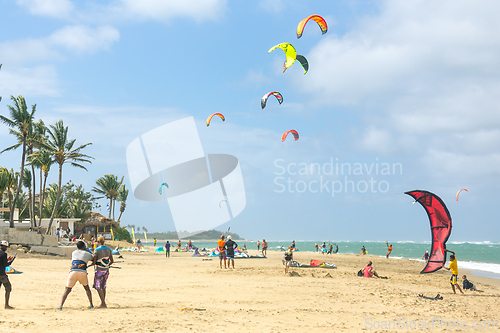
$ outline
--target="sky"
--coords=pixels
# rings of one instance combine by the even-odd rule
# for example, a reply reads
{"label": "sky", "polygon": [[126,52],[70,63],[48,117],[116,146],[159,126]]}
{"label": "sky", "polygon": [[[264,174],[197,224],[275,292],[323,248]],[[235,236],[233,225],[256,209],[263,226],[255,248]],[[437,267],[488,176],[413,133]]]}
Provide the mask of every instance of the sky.
{"label": "sky", "polygon": [[[0,42],[0,114],[7,116],[11,96],[23,95],[29,105],[36,104],[35,117],[50,125],[61,119],[78,144],[93,143],[82,152],[96,158],[86,171],[66,165],[62,181],[82,184],[88,192],[105,173],[125,177],[126,188],[131,189],[125,151],[133,140],[156,127],[190,116],[194,117],[205,154],[231,154],[239,159],[245,186],[246,206],[242,212],[217,230],[228,229],[248,239],[342,241],[352,240],[397,241],[430,241],[429,223],[425,211],[403,192],[428,189],[442,198],[451,213],[454,227],[449,241],[500,241],[497,204],[500,173],[500,22],[497,17],[500,3],[488,1],[299,1],[292,0],[228,1],[223,0],[141,1],[0,0],[2,11]],[[122,225],[134,224],[155,232],[175,230],[168,203],[137,200],[131,192],[121,221]],[[285,55],[280,49],[267,53],[274,44],[291,43],[310,62],[307,75],[297,62],[282,73]],[[327,20],[328,32],[323,36],[317,24],[309,21],[300,40],[295,33],[300,20],[315,13]],[[16,169],[20,168],[20,150],[0,154],[0,165]],[[260,98],[269,91],[278,91],[284,96],[282,105],[270,98],[265,109],[260,108]],[[0,126],[0,147],[8,147],[16,142],[5,125]],[[283,131],[296,129],[301,139],[281,141]],[[207,116],[216,112],[224,114],[226,122],[214,118],[209,128],[205,124]],[[47,181],[58,182],[55,167]],[[462,188],[469,189],[462,192],[457,203],[455,195]],[[100,213],[107,215],[104,199]]]}

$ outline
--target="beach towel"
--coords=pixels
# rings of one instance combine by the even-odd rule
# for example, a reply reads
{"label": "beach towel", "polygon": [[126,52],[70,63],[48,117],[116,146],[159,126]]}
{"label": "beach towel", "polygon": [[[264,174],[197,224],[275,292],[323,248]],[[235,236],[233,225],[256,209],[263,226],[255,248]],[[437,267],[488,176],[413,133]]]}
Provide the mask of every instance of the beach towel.
{"label": "beach towel", "polygon": [[[301,264],[296,261],[291,261],[290,263],[290,267],[312,268],[318,267],[323,268],[337,268],[336,265],[328,263],[320,262],[322,264],[317,265],[309,265]],[[285,265],[285,261],[283,260],[282,259],[283,265]],[[316,264],[316,262],[314,263]]]}

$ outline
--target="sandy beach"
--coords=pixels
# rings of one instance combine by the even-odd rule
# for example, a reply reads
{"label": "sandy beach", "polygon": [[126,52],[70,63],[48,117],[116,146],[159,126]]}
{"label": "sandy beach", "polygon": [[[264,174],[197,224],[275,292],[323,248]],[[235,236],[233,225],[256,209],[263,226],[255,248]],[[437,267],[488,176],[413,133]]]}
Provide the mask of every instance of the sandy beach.
{"label": "sandy beach", "polygon": [[[10,304],[17,308],[11,311],[2,309],[0,324],[10,332],[69,332],[77,330],[115,332],[215,332],[227,331],[250,332],[304,332],[415,331],[411,325],[419,325],[423,329],[440,332],[455,327],[457,320],[462,328],[483,325],[480,321],[500,321],[497,310],[500,297],[500,280],[474,277],[469,274],[469,279],[485,292],[468,292],[464,295],[452,294],[449,282],[449,272],[443,270],[433,274],[421,275],[422,262],[356,255],[325,255],[302,252],[295,253],[294,259],[302,263],[317,259],[336,264],[338,269],[310,268],[291,268],[291,274],[285,277],[282,262],[282,252],[268,252],[268,259],[235,259],[236,270],[220,270],[218,257],[204,260],[187,253],[172,253],[171,258],[165,258],[164,254],[155,254],[150,247],[150,253],[122,253],[124,259],[118,259],[121,269],[112,269],[108,284],[108,309],[88,309],[88,302],[83,288],[78,283],[68,298],[62,311],[57,310],[65,285],[71,259],[39,255],[20,254],[12,266],[25,273],[9,276],[13,287]],[[357,277],[356,273],[371,259],[377,272],[389,279],[365,278]],[[419,294],[430,296],[443,295],[443,300],[420,299]],[[382,325],[394,325],[399,320],[399,327],[386,330]],[[92,289],[95,306],[99,304],[97,292]],[[89,272],[89,280],[93,279],[93,268]],[[203,310],[180,311],[187,308]],[[460,269],[460,276],[468,272]],[[258,254],[250,249],[250,254]]]}

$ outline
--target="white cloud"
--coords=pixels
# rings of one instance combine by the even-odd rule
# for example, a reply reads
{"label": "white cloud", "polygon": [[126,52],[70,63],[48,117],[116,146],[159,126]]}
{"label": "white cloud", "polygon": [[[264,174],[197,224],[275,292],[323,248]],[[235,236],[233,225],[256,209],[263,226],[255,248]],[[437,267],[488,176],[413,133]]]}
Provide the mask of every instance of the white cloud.
{"label": "white cloud", "polygon": [[60,90],[57,72],[54,66],[44,65],[30,68],[18,68],[12,70],[3,66],[0,74],[2,79],[0,81],[0,96],[2,96],[2,103],[11,104],[10,97],[11,95],[16,96],[20,95],[25,96],[31,96],[36,97],[41,96],[60,97]]}
{"label": "white cloud", "polygon": [[67,26],[53,33],[47,40],[53,45],[59,45],[69,50],[79,52],[93,52],[97,50],[108,49],[111,45],[119,40],[120,34],[116,28],[108,26],[102,26],[94,29],[84,26]]}
{"label": "white cloud", "polygon": [[67,18],[74,11],[74,7],[71,1],[67,0],[16,0],[17,4],[28,9],[30,13],[34,15],[54,17],[57,18]]}
{"label": "white cloud", "polygon": [[184,1],[170,0],[159,1],[153,0],[143,0],[139,1],[133,0],[120,0],[121,5],[113,9],[116,13],[123,17],[139,19],[151,19],[161,21],[167,21],[176,17],[186,17],[195,19],[196,21],[215,20],[225,12],[227,0],[182,0]]}
{"label": "white cloud", "polygon": [[91,53],[104,49],[109,49],[112,44],[118,41],[120,36],[118,30],[113,27],[107,26],[96,27],[95,29],[84,26],[76,25],[78,26],[66,26],[56,31],[48,36],[37,39],[30,38],[22,40],[12,41],[7,41],[0,44],[0,51],[3,63],[9,63],[12,67],[22,65],[28,62],[37,62],[42,63],[47,61],[52,62],[66,58],[66,54],[71,52],[82,53],[86,52]]}
{"label": "white cloud", "polygon": [[500,166],[500,161],[497,156],[500,121],[500,38],[497,33],[500,29],[500,21],[495,15],[500,9],[500,3],[484,1],[442,1],[438,2],[420,1],[406,2],[393,0],[382,2],[376,16],[363,18],[351,31],[342,36],[336,36],[332,30],[306,56],[311,66],[310,71],[300,80],[293,78],[297,88],[310,94],[312,100],[324,106],[345,106],[365,123],[365,128],[356,141],[359,148],[377,153],[410,154],[435,174],[440,173],[449,180],[455,172],[462,175],[482,174],[491,176]]}

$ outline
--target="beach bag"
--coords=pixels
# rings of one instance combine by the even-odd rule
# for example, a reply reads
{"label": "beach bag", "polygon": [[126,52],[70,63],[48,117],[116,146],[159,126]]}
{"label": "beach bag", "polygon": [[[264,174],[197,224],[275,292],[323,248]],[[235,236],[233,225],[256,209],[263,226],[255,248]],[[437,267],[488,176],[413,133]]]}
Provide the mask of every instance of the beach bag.
{"label": "beach bag", "polygon": [[359,270],[357,274],[357,276],[362,277],[365,275],[363,273],[362,270]]}

